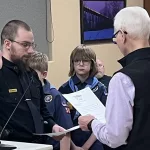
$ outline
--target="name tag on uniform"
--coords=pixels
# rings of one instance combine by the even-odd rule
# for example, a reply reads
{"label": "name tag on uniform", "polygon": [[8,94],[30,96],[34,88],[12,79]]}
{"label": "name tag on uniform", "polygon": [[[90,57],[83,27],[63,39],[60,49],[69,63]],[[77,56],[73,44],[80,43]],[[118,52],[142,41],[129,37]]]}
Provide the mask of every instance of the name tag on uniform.
{"label": "name tag on uniform", "polygon": [[17,89],[9,89],[9,93],[16,93],[17,91]]}

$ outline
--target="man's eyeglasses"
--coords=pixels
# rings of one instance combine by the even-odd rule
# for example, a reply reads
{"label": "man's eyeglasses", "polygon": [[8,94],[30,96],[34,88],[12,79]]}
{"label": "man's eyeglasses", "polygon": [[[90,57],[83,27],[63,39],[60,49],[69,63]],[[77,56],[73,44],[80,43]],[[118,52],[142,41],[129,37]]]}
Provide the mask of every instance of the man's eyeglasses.
{"label": "man's eyeglasses", "polygon": [[13,40],[9,40],[12,42],[14,42],[22,46],[23,48],[28,49],[31,47],[34,49],[35,49],[37,45],[35,43],[25,42],[26,41],[22,42],[20,42]]}
{"label": "man's eyeglasses", "polygon": [[112,40],[114,44],[118,44],[116,42],[116,37],[119,32],[124,32],[122,33],[127,34],[127,32],[125,31],[119,30],[115,33],[114,34],[112,37]]}

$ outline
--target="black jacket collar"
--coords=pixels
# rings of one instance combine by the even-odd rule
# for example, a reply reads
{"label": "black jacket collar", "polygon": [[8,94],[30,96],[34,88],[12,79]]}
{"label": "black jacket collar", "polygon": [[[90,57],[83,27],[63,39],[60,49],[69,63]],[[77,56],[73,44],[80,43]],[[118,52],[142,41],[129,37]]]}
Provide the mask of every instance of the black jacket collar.
{"label": "black jacket collar", "polygon": [[146,47],[148,48],[144,48],[136,50],[130,53],[126,56],[119,60],[118,61],[122,66],[123,67],[127,66],[127,65],[132,63],[133,62],[138,60],[150,58],[150,47]]}

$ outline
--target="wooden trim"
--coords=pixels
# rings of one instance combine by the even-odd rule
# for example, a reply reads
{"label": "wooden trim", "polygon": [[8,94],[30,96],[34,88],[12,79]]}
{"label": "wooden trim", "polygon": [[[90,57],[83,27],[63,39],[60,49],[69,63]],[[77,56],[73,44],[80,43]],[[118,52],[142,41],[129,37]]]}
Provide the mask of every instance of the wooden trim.
{"label": "wooden trim", "polygon": [[148,12],[150,16],[150,0],[144,0],[143,3],[144,8],[148,11]]}

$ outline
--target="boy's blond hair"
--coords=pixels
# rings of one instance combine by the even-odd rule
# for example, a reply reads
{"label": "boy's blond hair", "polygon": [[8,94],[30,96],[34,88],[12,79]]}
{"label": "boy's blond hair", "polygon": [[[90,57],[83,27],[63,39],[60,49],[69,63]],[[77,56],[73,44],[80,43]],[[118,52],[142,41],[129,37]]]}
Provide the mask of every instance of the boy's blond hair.
{"label": "boy's blond hair", "polygon": [[48,56],[45,54],[41,52],[37,52],[37,50],[35,53],[31,55],[31,56],[27,61],[27,65],[31,68],[35,70],[37,70],[41,72],[48,71]]}

